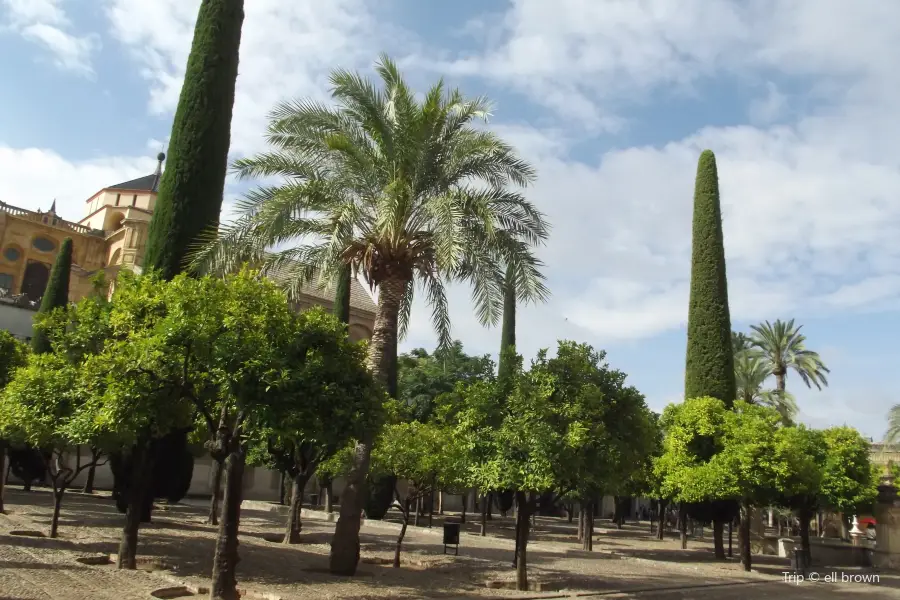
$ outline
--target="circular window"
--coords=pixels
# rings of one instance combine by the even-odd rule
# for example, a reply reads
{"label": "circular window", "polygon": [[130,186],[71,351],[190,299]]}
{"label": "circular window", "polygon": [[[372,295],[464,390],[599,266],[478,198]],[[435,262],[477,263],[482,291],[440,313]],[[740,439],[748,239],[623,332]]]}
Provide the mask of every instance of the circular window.
{"label": "circular window", "polygon": [[38,237],[33,240],[32,244],[35,249],[42,252],[49,252],[53,251],[56,247],[56,243],[47,238],[42,237]]}
{"label": "circular window", "polygon": [[13,247],[8,247],[3,251],[3,255],[5,259],[11,262],[17,261],[20,257],[21,253],[17,248]]}

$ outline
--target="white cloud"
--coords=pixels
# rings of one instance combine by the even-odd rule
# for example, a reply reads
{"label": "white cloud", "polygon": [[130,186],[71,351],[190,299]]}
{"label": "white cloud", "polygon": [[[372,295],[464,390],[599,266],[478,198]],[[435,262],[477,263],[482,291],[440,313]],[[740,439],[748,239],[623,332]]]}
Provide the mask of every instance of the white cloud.
{"label": "white cloud", "polygon": [[788,97],[780,92],[777,85],[772,82],[766,82],[766,93],[764,97],[752,101],[749,108],[749,116],[752,122],[756,124],[765,125],[776,121],[783,117],[788,107]]}
{"label": "white cloud", "polygon": [[72,26],[62,6],[64,0],[1,0],[6,9],[8,25],[12,30],[18,33],[25,39],[42,46],[50,52],[56,65],[61,68],[85,76],[92,76],[94,72],[91,63],[93,54],[100,49],[99,37],[93,34],[75,35],[68,31]]}
{"label": "white cloud", "polygon": [[103,187],[151,173],[155,167],[155,160],[151,157],[107,157],[81,161],[71,161],[50,150],[37,148],[17,149],[0,144],[0,200],[8,204],[32,210],[48,210],[53,200],[57,201],[57,213],[69,220],[78,222],[85,214],[85,201]]}
{"label": "white cloud", "polygon": [[[232,131],[232,149],[240,154],[262,148],[267,115],[277,102],[296,97],[311,97],[326,100],[328,72],[335,67],[355,68],[368,67],[389,36],[389,27],[377,27],[363,0],[332,0],[328,2],[305,0],[285,3],[279,0],[255,0],[246,3]],[[150,109],[157,114],[172,114],[177,104],[199,5],[198,0],[161,0],[154,2],[139,0],[105,0],[113,35],[137,57],[150,84]]]}

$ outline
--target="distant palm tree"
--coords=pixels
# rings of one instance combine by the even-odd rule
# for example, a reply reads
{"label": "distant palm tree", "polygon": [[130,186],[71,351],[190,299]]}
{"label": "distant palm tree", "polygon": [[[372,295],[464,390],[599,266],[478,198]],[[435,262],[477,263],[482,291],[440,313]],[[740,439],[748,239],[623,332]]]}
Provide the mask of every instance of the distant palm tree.
{"label": "distant palm tree", "polygon": [[732,331],[732,340],[733,354],[737,357],[740,353],[752,348],[752,344],[749,336],[741,332]]}
{"label": "distant palm tree", "polygon": [[[472,124],[489,116],[490,104],[485,98],[470,99],[438,82],[420,98],[410,89],[393,61],[383,55],[374,67],[380,78],[377,85],[353,71],[335,70],[330,77],[334,107],[307,100],[282,103],[272,112],[266,138],[273,150],[234,163],[241,178],[278,178],[282,181],[253,190],[238,206],[239,217],[195,253],[195,266],[212,271],[232,271],[247,261],[286,284],[289,294],[296,294],[312,277],[328,283],[348,264],[379,293],[375,323],[368,349],[368,366],[396,397],[398,339],[407,327],[416,287],[424,291],[441,347],[452,344],[446,284],[461,281],[472,287],[476,315],[483,324],[496,324],[502,312],[505,266],[511,264],[520,301],[541,300],[549,295],[533,247],[546,241],[549,229],[542,214],[518,191],[535,179],[535,170],[495,134]],[[358,563],[360,514],[372,440],[361,440],[343,494],[331,555],[332,573],[353,574]]]}
{"label": "distant palm tree", "polygon": [[800,333],[802,326],[796,326],[794,320],[785,321],[777,320],[773,323],[766,321],[759,325],[752,325],[751,344],[776,380],[776,392],[784,396],[786,389],[786,378],[789,370],[794,370],[808,387],[816,386],[819,390],[828,385],[826,374],[830,372],[816,352],[805,348],[806,337]]}
{"label": "distant palm tree", "polygon": [[794,397],[786,391],[780,394],[775,390],[764,389],[765,382],[772,374],[762,358],[747,348],[735,355],[735,375],[738,395],[738,399],[753,404],[768,406],[775,409],[781,414],[782,422],[786,425],[792,424],[798,410]]}
{"label": "distant palm tree", "polygon": [[888,428],[884,440],[885,444],[900,444],[900,404],[896,404],[889,410],[888,417]]}

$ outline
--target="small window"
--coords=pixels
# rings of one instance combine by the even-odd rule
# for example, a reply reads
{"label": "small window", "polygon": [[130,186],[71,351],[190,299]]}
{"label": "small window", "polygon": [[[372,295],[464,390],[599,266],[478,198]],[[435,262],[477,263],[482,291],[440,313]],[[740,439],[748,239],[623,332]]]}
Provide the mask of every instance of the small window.
{"label": "small window", "polygon": [[43,252],[51,252],[56,249],[56,245],[54,241],[44,237],[38,237],[33,240],[32,245],[36,250]]}
{"label": "small window", "polygon": [[119,206],[120,205],[121,195],[122,194],[118,194],[116,195],[115,206]]}
{"label": "small window", "polygon": [[136,193],[133,197],[132,204],[131,206],[135,208],[136,204],[138,196]]}
{"label": "small window", "polygon": [[12,290],[13,280],[13,276],[9,274],[4,273],[0,273],[0,289],[4,289],[8,293]]}
{"label": "small window", "polygon": [[5,249],[3,253],[4,258],[8,261],[13,262],[17,261],[21,255],[19,249],[10,246]]}

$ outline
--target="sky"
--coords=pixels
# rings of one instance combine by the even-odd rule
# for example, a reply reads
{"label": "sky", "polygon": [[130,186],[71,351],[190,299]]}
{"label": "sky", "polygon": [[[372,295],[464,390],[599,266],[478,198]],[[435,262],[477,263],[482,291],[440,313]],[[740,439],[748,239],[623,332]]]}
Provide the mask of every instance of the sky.
{"label": "sky", "polygon": [[[393,56],[417,91],[443,79],[469,96],[486,95],[495,102],[489,125],[537,168],[538,180],[525,192],[554,227],[546,246],[539,249],[553,297],[548,302],[519,309],[518,349],[527,359],[560,339],[574,339],[607,351],[608,363],[625,372],[655,410],[681,400],[683,390],[693,183],[700,151],[711,148],[718,160],[733,329],[747,331],[753,322],[794,318],[832,372],[826,390],[807,389],[797,376],[788,375],[788,388],[798,399],[802,421],[817,427],[848,424],[877,440],[884,434],[887,410],[900,399],[900,117],[895,100],[900,94],[900,2],[827,0],[459,0],[447,3],[412,0],[247,0],[232,132],[233,158],[263,150],[267,112],[279,101],[297,98],[328,100],[328,73],[336,67],[368,73],[381,51]],[[76,222],[84,215],[84,201],[102,187],[150,173],[167,141],[200,0],[0,0],[0,201],[45,211],[55,198],[60,215]],[[449,293],[455,333],[470,354],[497,353],[500,328],[482,328],[474,317],[467,288],[456,287]],[[401,349],[435,346],[428,307],[416,304],[411,330]],[[228,181],[225,214],[247,187]]]}

